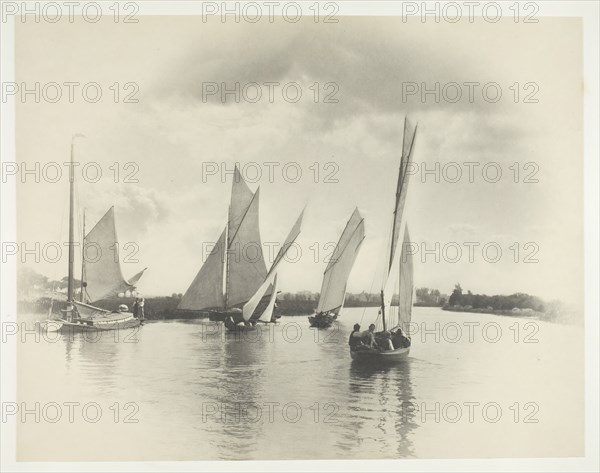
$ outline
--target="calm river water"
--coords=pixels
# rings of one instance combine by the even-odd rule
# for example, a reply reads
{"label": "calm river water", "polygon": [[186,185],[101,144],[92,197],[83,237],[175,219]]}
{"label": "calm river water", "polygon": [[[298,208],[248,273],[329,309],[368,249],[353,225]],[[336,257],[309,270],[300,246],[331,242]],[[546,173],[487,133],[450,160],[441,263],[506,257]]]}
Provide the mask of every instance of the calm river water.
{"label": "calm river water", "polygon": [[[376,309],[345,309],[337,327],[324,331],[309,329],[307,317],[283,317],[277,326],[266,327],[243,338],[216,332],[218,327],[205,321],[150,322],[136,331],[105,332],[95,341],[91,335],[72,337],[28,336],[18,344],[18,396],[20,412],[17,434],[18,460],[142,460],[430,458],[553,456],[575,456],[583,453],[583,328],[507,317],[414,308],[413,346],[408,359],[401,364],[381,367],[364,366],[351,361],[346,343],[353,324],[362,321],[364,328],[375,319]],[[30,324],[41,316],[21,313],[21,321]]]}

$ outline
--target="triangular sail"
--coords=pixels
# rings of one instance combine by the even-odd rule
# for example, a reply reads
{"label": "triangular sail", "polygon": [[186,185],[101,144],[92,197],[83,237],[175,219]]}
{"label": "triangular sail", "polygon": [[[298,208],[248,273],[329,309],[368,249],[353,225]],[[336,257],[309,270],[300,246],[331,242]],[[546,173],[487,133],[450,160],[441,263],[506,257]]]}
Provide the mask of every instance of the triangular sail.
{"label": "triangular sail", "polygon": [[281,261],[285,256],[289,249],[294,243],[301,231],[301,227],[303,218],[304,210],[300,214],[279,251],[276,256],[267,276],[272,275]]}
{"label": "triangular sail", "polygon": [[[245,210],[239,223],[234,223],[235,234],[233,234],[228,247],[227,256],[226,297],[226,306],[231,307],[249,300],[259,287],[266,276],[267,272],[263,254],[259,228],[259,190],[257,190],[250,201],[248,206]],[[238,206],[237,202],[232,201],[232,209]],[[232,233],[231,226],[228,233]]]}
{"label": "triangular sail", "polygon": [[235,166],[232,186],[231,199],[231,203],[229,208],[228,221],[228,247],[231,245],[246,214],[254,197],[254,193],[250,189],[244,180],[237,166]]}
{"label": "triangular sail", "polygon": [[132,282],[127,281],[123,276],[119,259],[118,246],[113,206],[107,212],[84,238],[83,276],[86,284],[85,291],[88,301],[97,301],[135,288],[135,284],[144,272],[139,273],[132,278]]}
{"label": "triangular sail", "polygon": [[[391,330],[397,327],[401,327],[406,334],[411,319],[413,298],[413,261],[412,254],[410,250],[410,239],[407,224],[404,227],[404,238],[399,255],[399,271],[392,274],[388,280],[388,285],[384,291],[384,297],[386,320],[386,329]],[[394,288],[398,288],[398,307],[392,307],[392,299],[395,292]],[[383,329],[382,321],[378,320],[377,325],[378,330]]]}
{"label": "triangular sail", "polygon": [[270,322],[272,319],[273,312],[275,305],[277,293],[277,275],[274,276],[273,282],[271,286],[271,294],[268,305],[258,319],[259,321],[266,322]]}
{"label": "triangular sail", "polygon": [[301,227],[304,211],[302,211],[279,251],[266,277],[254,294],[243,307],[243,317],[245,321],[249,320],[264,295],[276,276],[276,271],[278,266],[285,256],[289,249],[295,241],[301,230]]}
{"label": "triangular sail", "polygon": [[129,285],[134,286],[139,280],[147,269],[148,268],[144,268],[143,270],[136,274],[128,280]]}
{"label": "triangular sail", "polygon": [[396,251],[397,243],[401,234],[401,223],[403,215],[403,211],[406,199],[410,174],[406,171],[412,159],[416,134],[417,126],[412,126],[406,117],[404,127],[403,148],[401,157],[394,210],[394,215],[388,271],[392,271],[393,264]]}
{"label": "triangular sail", "polygon": [[364,237],[364,222],[357,208],[350,218],[342,234],[324,274],[319,301],[317,307],[317,312],[332,311],[338,310],[342,307],[345,297],[347,281]]}
{"label": "triangular sail", "polygon": [[406,225],[402,249],[402,254],[400,262],[400,270],[398,319],[396,323],[405,333],[409,333],[409,324],[411,320],[413,301],[413,260],[412,251],[409,251],[410,239],[408,227]]}
{"label": "triangular sail", "polygon": [[185,310],[203,310],[209,308],[220,308],[224,306],[223,286],[224,254],[226,243],[226,229],[223,231],[216,244],[178,305],[178,309]]}

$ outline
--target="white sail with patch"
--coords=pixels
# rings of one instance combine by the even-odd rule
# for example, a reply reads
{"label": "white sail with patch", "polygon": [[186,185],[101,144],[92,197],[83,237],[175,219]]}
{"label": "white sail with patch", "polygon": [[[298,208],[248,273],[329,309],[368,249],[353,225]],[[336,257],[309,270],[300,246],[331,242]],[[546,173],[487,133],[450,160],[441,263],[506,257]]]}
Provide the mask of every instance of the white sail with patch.
{"label": "white sail with patch", "polygon": [[135,289],[135,285],[142,275],[145,269],[138,273],[129,281],[124,278],[119,257],[119,248],[114,215],[114,207],[111,207],[84,238],[83,279],[85,300],[92,302],[117,295]]}

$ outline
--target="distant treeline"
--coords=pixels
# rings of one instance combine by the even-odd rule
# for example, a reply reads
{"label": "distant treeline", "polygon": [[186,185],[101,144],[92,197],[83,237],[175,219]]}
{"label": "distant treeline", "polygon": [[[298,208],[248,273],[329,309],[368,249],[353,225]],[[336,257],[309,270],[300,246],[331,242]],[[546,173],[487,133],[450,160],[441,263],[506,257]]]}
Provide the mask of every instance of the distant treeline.
{"label": "distant treeline", "polygon": [[[179,318],[196,318],[209,314],[205,312],[193,312],[176,310],[183,295],[174,293],[170,296],[145,297],[144,311],[145,318],[149,320],[159,320]],[[302,293],[282,293],[278,295],[275,314],[292,316],[297,315],[309,315],[314,313],[318,302],[319,293],[300,292]],[[359,307],[378,306],[380,302],[380,294],[368,294],[364,292],[359,294],[347,294],[344,307]],[[135,297],[114,297],[93,302],[95,306],[108,310],[116,310],[120,304],[126,304],[131,310]],[[37,312],[49,311],[51,297],[45,296],[32,301],[19,301],[20,310],[31,310]],[[61,309],[66,309],[66,303],[62,298],[59,300],[55,299],[52,306],[54,314],[59,315]],[[397,305],[396,298],[392,303]]]}
{"label": "distant treeline", "polygon": [[[581,314],[575,313],[559,301],[546,302],[538,297],[523,293],[517,293],[509,295],[496,295],[474,294],[470,291],[464,292],[460,284],[456,284],[454,289],[449,297],[438,290],[424,287],[416,289],[414,305],[425,307],[440,307],[448,311],[475,312],[503,315],[535,316],[545,320],[577,320],[582,318]],[[60,310],[65,308],[67,277],[57,280],[51,280],[26,267],[20,267],[18,273],[17,290],[19,310],[27,311],[44,312],[50,308],[50,302],[53,298],[52,310],[56,314],[60,314]],[[208,313],[179,311],[177,307],[183,295],[179,293],[174,293],[170,296],[146,297],[145,310],[145,318],[152,320],[182,318],[196,318]],[[277,306],[275,313],[279,315],[309,315],[314,313],[320,296],[318,292],[303,291],[296,293],[280,293],[277,298]],[[375,307],[380,305],[381,297],[379,293],[369,293],[363,291],[355,294],[351,293],[346,294],[344,307]],[[95,302],[94,305],[109,310],[116,310],[120,304],[125,304],[132,308],[134,297],[116,297]],[[395,296],[391,303],[396,306],[399,300]],[[75,287],[79,288],[79,281],[75,280]]]}
{"label": "distant treeline", "polygon": [[[303,291],[298,293],[282,293],[278,295],[277,302],[277,309],[276,313],[280,315],[309,315],[315,312],[320,295],[318,292]],[[378,293],[369,293],[363,291],[357,294],[347,293],[345,298],[344,307],[350,308],[355,307],[376,307],[380,305],[382,296]],[[392,305],[398,305],[398,298],[394,297],[392,301]]]}
{"label": "distant treeline", "polygon": [[497,315],[503,315],[535,317],[545,321],[579,323],[582,318],[582,314],[558,300],[546,302],[538,297],[523,293],[516,293],[509,295],[496,295],[490,296],[483,294],[473,294],[470,290],[465,294],[460,284],[456,284],[447,304],[443,306],[443,310],[450,311],[486,313]]}
{"label": "distant treeline", "polygon": [[448,300],[447,306],[450,308],[459,307],[471,309],[501,310],[506,311],[512,311],[513,309],[526,310],[527,309],[538,312],[545,312],[546,308],[545,302],[538,297],[523,293],[517,293],[509,295],[496,295],[490,296],[483,294],[473,294],[470,290],[465,294],[460,284],[456,284],[454,289]]}
{"label": "distant treeline", "polygon": [[413,306],[428,307],[441,307],[445,305],[448,299],[448,296],[444,294],[441,294],[439,290],[424,287],[422,288],[417,288],[415,292],[416,297],[416,301]]}

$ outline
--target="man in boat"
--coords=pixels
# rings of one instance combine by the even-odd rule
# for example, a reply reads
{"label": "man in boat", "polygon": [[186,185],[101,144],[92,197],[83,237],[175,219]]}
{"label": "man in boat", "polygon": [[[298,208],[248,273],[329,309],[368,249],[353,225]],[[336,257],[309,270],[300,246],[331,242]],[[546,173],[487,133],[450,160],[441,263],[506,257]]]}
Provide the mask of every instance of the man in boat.
{"label": "man in boat", "polygon": [[353,327],[353,330],[350,335],[348,344],[349,344],[351,350],[353,350],[363,345],[362,341],[361,337],[362,338],[360,330],[360,325],[356,323]]}
{"label": "man in boat", "polygon": [[403,329],[399,327],[396,331],[392,333],[392,342],[395,349],[402,348],[408,348],[411,344],[410,338],[404,334]]}
{"label": "man in boat", "polygon": [[370,348],[376,348],[376,344],[374,332],[376,327],[375,324],[370,324],[368,330],[363,332],[359,332],[358,336],[361,338],[362,344]]}
{"label": "man in boat", "polygon": [[394,345],[392,341],[392,335],[393,334],[388,331],[383,331],[385,332],[382,332],[377,343],[378,348],[382,351],[393,351],[394,349]]}
{"label": "man in boat", "polygon": [[231,330],[235,329],[236,325],[236,324],[232,317],[230,316],[229,316],[224,319],[224,323],[226,327],[227,328]]}

